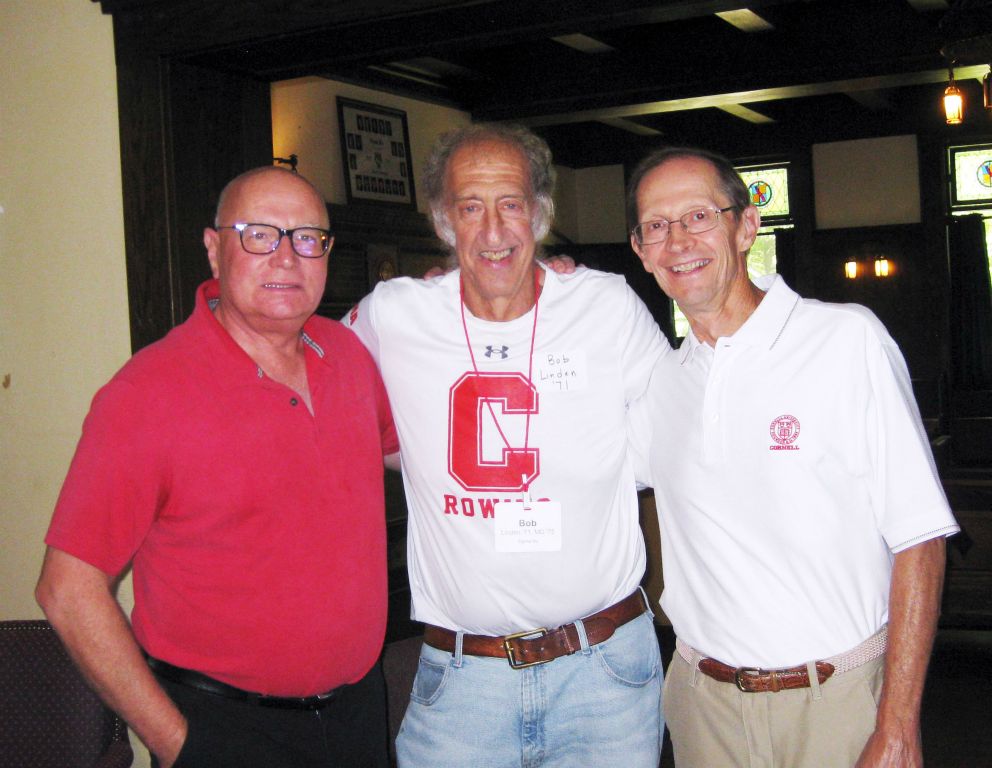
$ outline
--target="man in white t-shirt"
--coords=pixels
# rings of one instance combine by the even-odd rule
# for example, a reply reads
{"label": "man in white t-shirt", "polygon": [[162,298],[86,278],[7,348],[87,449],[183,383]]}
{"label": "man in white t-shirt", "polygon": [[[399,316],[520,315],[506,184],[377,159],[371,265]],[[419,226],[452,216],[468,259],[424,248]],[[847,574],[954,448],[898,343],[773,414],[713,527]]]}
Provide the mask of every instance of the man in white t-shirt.
{"label": "man in white t-shirt", "polygon": [[551,225],[553,171],[546,143],[519,127],[476,125],[440,137],[428,161],[424,182],[438,236],[453,249],[460,269],[427,281],[400,278],[381,283],[346,319],[379,362],[399,432],[408,511],[408,555],[413,617],[427,625],[420,664],[396,747],[401,766],[560,766],[617,764],[657,768],[663,729],[660,705],[662,669],[651,614],[639,585],[646,567],[634,478],[624,430],[627,404],[644,393],[652,367],[670,349],[647,310],[619,276],[588,270],[558,276],[537,264],[535,250]]}
{"label": "man in white t-shirt", "polygon": [[657,364],[647,396],[630,410],[630,425],[640,479],[655,488],[661,532],[665,589],[661,603],[677,634],[677,648],[665,684],[665,710],[678,766],[752,765],[756,766],[921,766],[920,701],[938,615],[944,566],[944,538],[958,530],[941,489],[900,351],[879,321],[864,307],[803,300],[777,276],[750,281],[745,262],[761,221],[745,186],[727,159],[699,150],[668,147],[649,156],[633,171],[627,193],[632,245],[647,270],[687,316],[691,330],[680,349]]}

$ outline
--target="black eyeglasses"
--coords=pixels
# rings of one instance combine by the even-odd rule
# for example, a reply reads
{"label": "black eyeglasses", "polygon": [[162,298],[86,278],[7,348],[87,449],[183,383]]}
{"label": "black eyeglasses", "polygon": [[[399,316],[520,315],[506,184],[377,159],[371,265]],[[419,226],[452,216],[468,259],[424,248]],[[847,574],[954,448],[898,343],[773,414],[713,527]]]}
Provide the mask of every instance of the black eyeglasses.
{"label": "black eyeglasses", "polygon": [[[740,207],[734,204],[723,208],[711,208],[703,207],[691,210],[680,216],[677,220],[685,232],[692,234],[699,234],[713,229],[717,226],[721,213]],[[641,246],[660,243],[668,239],[673,221],[660,218],[639,223],[630,232]]]}
{"label": "black eyeglasses", "polygon": [[290,237],[292,248],[297,255],[304,258],[319,258],[327,254],[330,249],[334,234],[329,230],[312,227],[302,227],[291,229],[284,229],[273,225],[257,223],[238,223],[230,226],[217,226],[216,230],[231,229],[238,231],[243,249],[251,254],[262,255],[271,253],[277,250],[284,236]]}

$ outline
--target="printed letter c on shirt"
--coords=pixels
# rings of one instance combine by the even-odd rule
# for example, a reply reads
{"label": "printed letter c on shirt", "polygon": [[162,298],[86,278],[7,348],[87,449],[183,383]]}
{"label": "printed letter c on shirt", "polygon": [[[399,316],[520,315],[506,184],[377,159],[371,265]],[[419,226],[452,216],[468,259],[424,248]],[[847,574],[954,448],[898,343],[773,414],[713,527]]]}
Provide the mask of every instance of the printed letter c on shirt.
{"label": "printed letter c on shirt", "polygon": [[[465,373],[449,390],[449,416],[448,467],[450,475],[464,488],[472,491],[521,490],[523,477],[529,483],[537,476],[539,469],[539,453],[537,449],[509,445],[504,441],[501,461],[484,461],[483,444],[483,424],[495,418],[498,424],[505,423],[503,416],[525,416],[538,413],[538,393],[521,373]],[[492,418],[488,415],[492,407]]]}

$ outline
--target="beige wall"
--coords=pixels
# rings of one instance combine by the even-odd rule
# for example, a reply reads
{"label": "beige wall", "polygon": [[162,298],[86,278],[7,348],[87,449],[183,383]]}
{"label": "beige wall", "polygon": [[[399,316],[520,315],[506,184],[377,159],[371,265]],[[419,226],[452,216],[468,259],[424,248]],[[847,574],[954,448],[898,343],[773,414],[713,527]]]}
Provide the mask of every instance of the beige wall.
{"label": "beige wall", "polygon": [[[5,0],[0,3],[0,29],[4,30],[0,59],[0,363],[0,619],[41,617],[32,594],[44,550],[43,537],[93,392],[130,356],[112,20],[94,3],[77,0]],[[141,754],[134,765],[148,766],[147,754]],[[121,589],[126,603],[130,604],[130,587]]]}
{"label": "beige wall", "polygon": [[[315,184],[329,202],[344,205],[347,201],[342,166],[336,97],[340,96],[405,111],[407,116],[418,209],[426,212],[426,201],[418,184],[425,159],[436,137],[442,132],[467,125],[471,116],[466,112],[319,77],[306,77],[274,83],[271,88],[274,155],[279,157],[298,156],[300,172]],[[556,198],[556,229],[575,243],[625,242],[623,202],[623,167],[616,165],[575,170],[559,166]]]}
{"label": "beige wall", "polygon": [[0,4],[0,28],[5,31],[0,53],[0,270],[0,484],[0,540],[4,551],[0,563],[0,618],[40,617],[32,595],[43,551],[43,535],[93,393],[129,356],[129,346],[114,55],[111,18],[102,14],[98,4],[76,0],[6,0]]}
{"label": "beige wall", "polygon": [[920,186],[917,141],[915,134],[819,144],[811,146],[815,196],[815,212],[816,228],[823,229],[917,223],[921,220]]}
{"label": "beige wall", "polygon": [[627,238],[624,207],[624,176],[622,164],[576,169],[557,165],[556,214],[555,230],[575,243],[610,243],[625,242]]}
{"label": "beige wall", "polygon": [[575,171],[576,189],[575,198],[577,211],[576,216],[578,224],[578,242],[587,243],[610,243],[625,242],[627,238],[624,206],[624,174],[622,165],[611,165],[579,169]]}
{"label": "beige wall", "polygon": [[[130,355],[112,22],[96,4],[74,0],[4,0],[0,5],[0,28],[5,31],[0,57],[0,249],[0,463],[0,619],[42,617],[32,594],[44,550],[43,537],[92,395]],[[131,604],[129,583],[121,590],[124,603]],[[148,766],[147,754],[139,754],[135,766]]]}
{"label": "beige wall", "polygon": [[427,210],[418,183],[425,159],[436,137],[442,132],[468,124],[471,117],[465,112],[319,77],[307,77],[274,83],[271,88],[273,137],[273,149],[276,157],[287,157],[294,152],[299,158],[298,170],[318,187],[328,202],[342,204],[347,202],[342,165],[336,98],[340,96],[405,111],[407,118],[418,210]]}

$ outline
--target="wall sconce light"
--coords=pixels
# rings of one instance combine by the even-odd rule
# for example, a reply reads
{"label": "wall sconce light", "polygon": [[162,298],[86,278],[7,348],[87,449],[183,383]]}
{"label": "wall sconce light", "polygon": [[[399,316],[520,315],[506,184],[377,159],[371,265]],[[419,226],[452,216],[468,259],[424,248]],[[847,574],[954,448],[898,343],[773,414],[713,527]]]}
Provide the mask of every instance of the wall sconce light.
{"label": "wall sconce light", "polygon": [[949,83],[945,90],[943,99],[946,121],[948,125],[960,124],[963,119],[963,99],[961,91],[955,84],[953,70],[953,63],[948,67],[949,73]]}
{"label": "wall sconce light", "polygon": [[855,259],[851,258],[846,260],[844,266],[844,274],[847,279],[856,279],[858,275],[858,263]]}
{"label": "wall sconce light", "polygon": [[294,153],[287,158],[281,157],[273,157],[273,163],[279,165],[286,165],[290,166],[290,170],[295,173],[297,172],[298,156]]}
{"label": "wall sconce light", "polygon": [[888,259],[881,256],[876,256],[874,260],[874,266],[875,276],[881,278],[890,276],[890,263]]}

